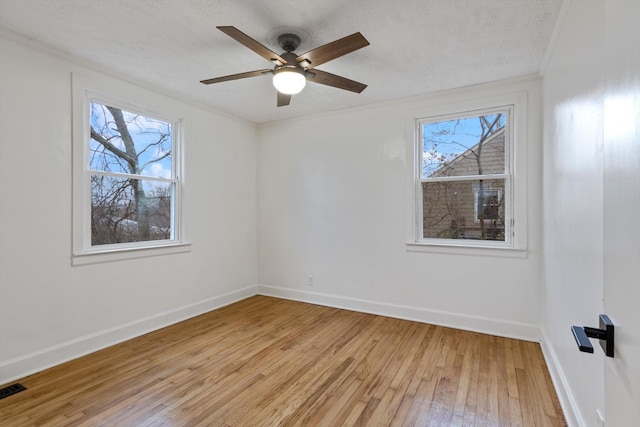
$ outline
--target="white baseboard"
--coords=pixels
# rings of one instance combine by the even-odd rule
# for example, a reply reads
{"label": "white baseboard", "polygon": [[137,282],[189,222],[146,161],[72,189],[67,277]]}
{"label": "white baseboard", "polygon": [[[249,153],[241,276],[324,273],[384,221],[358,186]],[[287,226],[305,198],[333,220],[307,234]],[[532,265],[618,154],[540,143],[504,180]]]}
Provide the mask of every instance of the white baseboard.
{"label": "white baseboard", "polygon": [[569,427],[586,427],[587,425],[581,416],[563,370],[558,360],[557,355],[550,343],[544,329],[541,329],[541,344],[542,352],[544,357],[555,389],[566,420]]}
{"label": "white baseboard", "polygon": [[0,363],[0,384],[6,383],[63,363],[144,334],[182,321],[252,296],[257,294],[362,312],[438,325],[511,338],[540,342],[540,328],[536,325],[512,322],[462,314],[380,302],[286,288],[264,285],[257,285],[238,290],[119,326],[91,334]]}
{"label": "white baseboard", "polygon": [[150,332],[182,321],[255,295],[257,286],[250,286],[245,288],[214,297],[192,304],[161,313],[112,328],[94,333],[0,363],[0,384],[7,383],[113,345]]}
{"label": "white baseboard", "polygon": [[307,291],[266,285],[258,285],[257,294],[327,306],[409,320],[449,327],[528,341],[539,342],[540,338],[540,329],[537,325],[506,321],[482,317],[402,305],[392,304]]}

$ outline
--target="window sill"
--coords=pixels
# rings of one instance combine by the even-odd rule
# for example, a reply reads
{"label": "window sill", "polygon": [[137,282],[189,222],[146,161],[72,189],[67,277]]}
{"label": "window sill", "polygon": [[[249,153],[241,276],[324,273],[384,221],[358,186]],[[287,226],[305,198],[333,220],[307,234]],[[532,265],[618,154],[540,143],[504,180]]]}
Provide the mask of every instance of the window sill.
{"label": "window sill", "polygon": [[527,258],[528,253],[526,249],[507,247],[471,245],[467,245],[451,243],[446,243],[406,242],[406,252],[412,252],[435,253],[443,254],[466,255],[497,257],[520,258]]}
{"label": "window sill", "polygon": [[88,252],[80,254],[72,254],[72,266],[79,266],[102,263],[113,262],[117,261],[151,257],[191,252],[191,243],[187,242],[175,243],[159,246],[147,247],[125,248],[113,249],[105,251],[95,252]]}

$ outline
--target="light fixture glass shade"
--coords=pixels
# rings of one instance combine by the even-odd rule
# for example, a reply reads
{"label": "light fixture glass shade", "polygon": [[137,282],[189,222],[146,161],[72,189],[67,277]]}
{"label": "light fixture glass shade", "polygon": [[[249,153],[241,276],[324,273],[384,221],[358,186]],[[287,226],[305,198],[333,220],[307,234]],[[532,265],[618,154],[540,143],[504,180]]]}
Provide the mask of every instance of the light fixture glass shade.
{"label": "light fixture glass shade", "polygon": [[285,69],[276,70],[273,77],[273,86],[281,93],[289,95],[293,95],[298,93],[306,86],[306,79],[302,72],[301,72],[296,69]]}

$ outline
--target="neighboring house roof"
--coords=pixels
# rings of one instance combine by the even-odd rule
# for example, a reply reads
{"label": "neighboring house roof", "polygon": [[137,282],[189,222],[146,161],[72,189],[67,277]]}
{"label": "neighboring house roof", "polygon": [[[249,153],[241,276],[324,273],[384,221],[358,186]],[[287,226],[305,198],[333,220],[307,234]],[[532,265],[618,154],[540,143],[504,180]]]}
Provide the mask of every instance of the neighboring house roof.
{"label": "neighboring house roof", "polygon": [[[484,161],[483,170],[483,174],[498,173],[504,173],[504,148],[498,150],[500,154],[497,158],[495,155],[495,149],[499,145],[504,143],[505,126],[503,126],[482,143],[482,152],[481,156]],[[455,170],[470,167],[463,164],[471,162],[477,168],[476,155],[477,151],[481,143],[479,142],[451,160],[445,163],[428,177],[438,177],[464,175],[478,175],[477,169],[472,173],[460,173]],[[486,169],[500,169],[499,171]],[[491,163],[492,157],[495,161]],[[493,148],[494,153],[491,152]]]}

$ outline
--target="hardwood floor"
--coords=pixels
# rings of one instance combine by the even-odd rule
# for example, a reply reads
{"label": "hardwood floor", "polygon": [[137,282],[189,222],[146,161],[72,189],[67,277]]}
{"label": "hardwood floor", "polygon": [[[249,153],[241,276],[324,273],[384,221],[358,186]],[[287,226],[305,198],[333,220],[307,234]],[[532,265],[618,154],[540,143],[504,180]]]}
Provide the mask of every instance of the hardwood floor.
{"label": "hardwood floor", "polygon": [[28,389],[0,401],[0,426],[97,426],[277,426],[451,426],[561,426],[566,424],[538,344],[407,321],[261,296],[256,296],[206,314],[123,343],[19,380]]}

